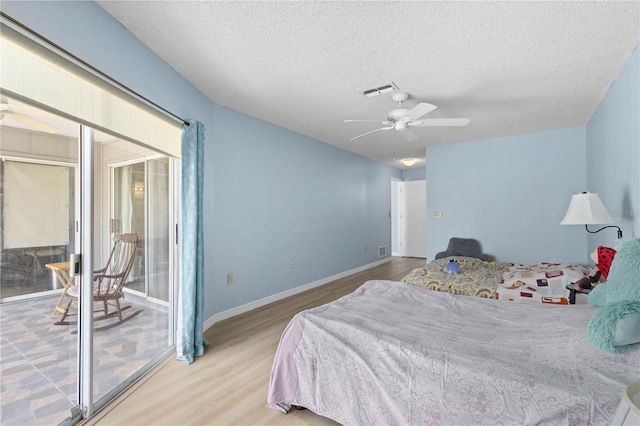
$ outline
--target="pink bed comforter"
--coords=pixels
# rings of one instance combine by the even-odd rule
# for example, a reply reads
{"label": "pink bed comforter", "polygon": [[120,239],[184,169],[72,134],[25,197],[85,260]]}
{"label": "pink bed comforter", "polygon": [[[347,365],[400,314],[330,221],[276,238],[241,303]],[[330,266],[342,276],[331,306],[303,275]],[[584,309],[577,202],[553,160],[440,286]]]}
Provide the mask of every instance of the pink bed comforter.
{"label": "pink bed comforter", "polygon": [[298,405],[346,425],[390,425],[543,424],[563,425],[607,424],[612,420],[626,385],[640,379],[640,348],[613,356],[600,352],[586,339],[587,323],[597,308],[586,305],[572,305],[562,309],[542,304],[518,304],[430,291],[400,282],[370,280],[354,292],[331,303],[296,314],[284,332],[272,368],[267,406],[277,409],[279,405]]}

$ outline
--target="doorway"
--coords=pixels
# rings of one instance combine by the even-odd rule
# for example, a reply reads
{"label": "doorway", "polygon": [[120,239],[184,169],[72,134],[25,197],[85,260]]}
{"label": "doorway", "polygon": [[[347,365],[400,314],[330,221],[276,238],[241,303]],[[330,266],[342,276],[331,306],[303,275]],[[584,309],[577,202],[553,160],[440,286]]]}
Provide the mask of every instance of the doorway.
{"label": "doorway", "polygon": [[391,180],[392,192],[391,198],[392,202],[392,256],[426,258],[426,210],[426,180],[406,181]]}

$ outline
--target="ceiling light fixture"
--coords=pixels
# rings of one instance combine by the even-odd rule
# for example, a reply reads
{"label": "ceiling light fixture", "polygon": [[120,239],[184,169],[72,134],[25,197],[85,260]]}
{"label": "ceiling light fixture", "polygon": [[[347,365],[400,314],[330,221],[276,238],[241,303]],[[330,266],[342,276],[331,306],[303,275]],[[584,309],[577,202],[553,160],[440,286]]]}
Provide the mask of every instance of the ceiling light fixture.
{"label": "ceiling light fixture", "polygon": [[412,166],[416,163],[416,159],[414,158],[406,158],[408,159],[403,159],[402,161],[405,166]]}

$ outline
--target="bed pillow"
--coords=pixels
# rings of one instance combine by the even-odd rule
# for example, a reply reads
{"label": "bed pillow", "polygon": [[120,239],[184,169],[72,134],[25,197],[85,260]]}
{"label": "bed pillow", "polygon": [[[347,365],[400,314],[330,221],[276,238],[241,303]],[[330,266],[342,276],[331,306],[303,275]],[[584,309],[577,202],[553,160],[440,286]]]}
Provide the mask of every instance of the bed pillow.
{"label": "bed pillow", "polygon": [[479,242],[475,239],[471,239],[452,237],[449,242],[447,249],[436,254],[435,259],[439,259],[452,256],[474,257],[486,261],[492,261],[493,257],[487,254],[482,253],[482,250]]}

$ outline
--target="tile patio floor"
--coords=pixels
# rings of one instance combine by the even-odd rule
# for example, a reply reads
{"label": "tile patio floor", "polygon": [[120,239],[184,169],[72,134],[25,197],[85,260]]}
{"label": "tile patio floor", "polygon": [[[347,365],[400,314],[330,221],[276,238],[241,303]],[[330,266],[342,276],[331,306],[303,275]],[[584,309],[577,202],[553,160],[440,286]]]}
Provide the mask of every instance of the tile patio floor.
{"label": "tile patio floor", "polygon": [[[0,304],[0,425],[56,425],[68,417],[77,397],[77,334],[71,333],[78,328],[74,325],[53,325],[60,317],[59,313],[55,318],[52,314],[58,295],[40,298]],[[122,305],[133,305],[124,315],[142,308],[141,313],[132,319],[111,329],[94,333],[94,402],[99,399],[165,349],[168,341],[168,316],[166,308],[147,303],[143,306],[136,305],[126,298]]]}

